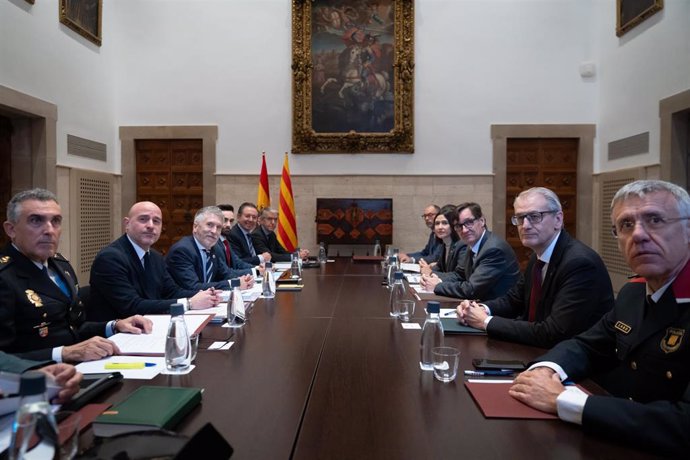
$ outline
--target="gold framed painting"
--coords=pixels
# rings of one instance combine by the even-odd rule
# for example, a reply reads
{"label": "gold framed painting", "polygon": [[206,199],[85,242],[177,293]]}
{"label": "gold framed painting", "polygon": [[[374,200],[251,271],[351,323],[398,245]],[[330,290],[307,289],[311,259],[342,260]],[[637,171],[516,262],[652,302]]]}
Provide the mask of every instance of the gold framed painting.
{"label": "gold framed painting", "polygon": [[413,133],[414,129],[413,106],[414,72],[414,15],[413,0],[292,0],[292,41],[293,153],[410,153],[414,152]]}
{"label": "gold framed painting", "polygon": [[60,22],[92,42],[101,47],[102,41],[102,0],[60,0],[59,18]]}
{"label": "gold framed painting", "polygon": [[663,0],[616,0],[616,16],[617,20],[616,31],[616,35],[620,37],[663,8]]}

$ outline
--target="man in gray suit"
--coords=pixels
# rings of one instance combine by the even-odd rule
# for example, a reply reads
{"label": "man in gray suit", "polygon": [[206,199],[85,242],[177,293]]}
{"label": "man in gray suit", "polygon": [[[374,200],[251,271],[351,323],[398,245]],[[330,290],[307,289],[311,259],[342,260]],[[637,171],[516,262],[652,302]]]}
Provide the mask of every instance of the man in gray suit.
{"label": "man in gray suit", "polygon": [[467,246],[467,250],[464,264],[459,264],[455,274],[442,280],[435,274],[421,276],[423,288],[438,295],[467,299],[489,300],[503,295],[516,284],[520,276],[519,267],[513,250],[504,239],[491,233],[486,227],[486,221],[482,213],[481,207],[477,203],[467,202],[458,206],[458,221],[455,225],[456,230],[460,231],[461,238]]}

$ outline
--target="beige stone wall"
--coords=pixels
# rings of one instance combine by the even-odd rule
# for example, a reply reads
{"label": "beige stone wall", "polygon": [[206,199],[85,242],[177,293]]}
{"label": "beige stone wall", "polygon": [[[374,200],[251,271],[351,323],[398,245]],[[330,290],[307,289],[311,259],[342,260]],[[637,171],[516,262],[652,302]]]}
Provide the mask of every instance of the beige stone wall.
{"label": "beige stone wall", "polygon": [[[298,233],[300,246],[314,252],[317,248],[315,219],[317,198],[393,198],[393,244],[405,251],[415,251],[422,248],[429,236],[421,216],[423,209],[429,202],[443,205],[449,203],[458,204],[464,201],[476,201],[482,206],[488,222],[492,222],[493,212],[492,204],[493,176],[425,176],[337,175],[303,176],[291,175],[297,218]],[[217,203],[231,203],[237,208],[244,201],[256,202],[257,196],[258,175],[217,175]],[[269,185],[273,207],[278,207],[280,175],[269,176]]]}

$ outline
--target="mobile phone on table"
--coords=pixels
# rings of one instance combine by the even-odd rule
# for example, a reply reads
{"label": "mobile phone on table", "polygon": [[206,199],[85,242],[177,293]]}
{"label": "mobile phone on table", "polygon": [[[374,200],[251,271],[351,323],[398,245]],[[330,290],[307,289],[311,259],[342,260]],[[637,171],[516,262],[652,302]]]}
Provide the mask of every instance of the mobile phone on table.
{"label": "mobile phone on table", "polygon": [[504,369],[508,370],[521,371],[526,369],[526,366],[524,362],[519,360],[503,360],[480,358],[476,358],[471,361],[477,370],[495,370]]}

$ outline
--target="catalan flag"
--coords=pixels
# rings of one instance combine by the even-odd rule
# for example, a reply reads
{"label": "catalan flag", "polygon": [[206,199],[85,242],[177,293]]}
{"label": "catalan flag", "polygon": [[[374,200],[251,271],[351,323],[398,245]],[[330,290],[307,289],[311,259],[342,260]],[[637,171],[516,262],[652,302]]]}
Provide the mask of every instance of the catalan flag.
{"label": "catalan flag", "polygon": [[270,206],[270,194],[269,187],[267,170],[265,156],[265,152],[262,152],[262,164],[259,182],[258,191],[257,203],[256,204],[259,211],[265,208]]}
{"label": "catalan flag", "polygon": [[288,160],[288,155],[286,151],[280,185],[279,218],[276,235],[279,242],[287,251],[291,252],[295,251],[298,246],[298,242],[296,224],[295,209]]}

